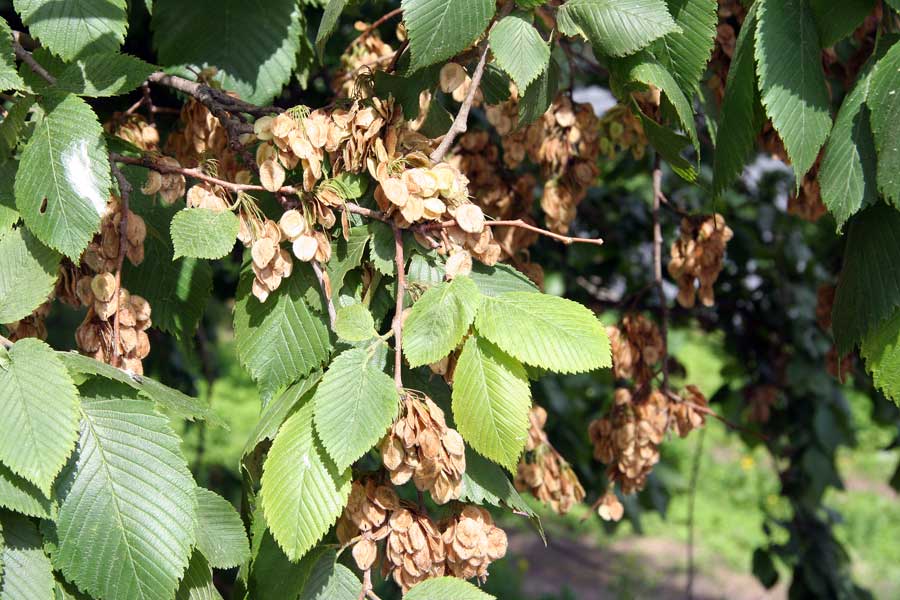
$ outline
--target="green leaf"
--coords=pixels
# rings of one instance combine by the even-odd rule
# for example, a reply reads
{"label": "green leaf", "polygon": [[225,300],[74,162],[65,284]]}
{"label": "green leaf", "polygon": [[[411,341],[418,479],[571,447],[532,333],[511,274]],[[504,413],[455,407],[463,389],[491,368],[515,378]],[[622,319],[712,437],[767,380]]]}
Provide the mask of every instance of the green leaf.
{"label": "green leaf", "polygon": [[54,584],[51,562],[44,553],[41,539],[37,527],[26,517],[0,510],[0,565],[3,569],[0,585],[0,600],[46,600],[51,597]]}
{"label": "green leaf", "polygon": [[82,425],[77,454],[62,486],[57,527],[58,549],[53,558],[54,565],[83,590],[97,597],[159,599],[171,598],[188,563],[194,538],[196,503],[194,495],[195,484],[180,449],[180,439],[171,429],[166,418],[156,413],[147,401],[128,397],[120,384],[94,380],[82,386]]}
{"label": "green leaf", "polygon": [[810,0],[810,8],[819,33],[820,42],[822,47],[827,48],[848,36],[857,28],[872,11],[876,0],[842,0],[838,2],[831,0]]}
{"label": "green leaf", "polygon": [[345,566],[336,562],[335,552],[332,550],[321,553],[313,566],[308,579],[302,590],[299,600],[358,600],[362,588],[362,584],[353,572]]}
{"label": "green leaf", "polygon": [[583,34],[595,48],[610,56],[623,56],[634,53],[662,36],[679,31],[679,28],[669,13],[664,0],[569,0],[559,10],[561,32],[567,35]]}
{"label": "green leaf", "polygon": [[[132,202],[132,210],[139,213],[145,221],[147,235],[144,243],[145,255],[144,260],[137,268],[126,261],[123,276],[125,286],[130,292],[146,298],[152,307],[153,326],[182,340],[191,338],[196,330],[212,290],[212,269],[206,261],[189,258],[174,259],[174,250],[169,231],[171,220],[178,209],[176,205],[169,207],[152,205],[152,200],[145,197],[139,197],[140,202]],[[140,194],[136,187],[132,195]]]}
{"label": "green leaf", "polygon": [[133,375],[89,357],[73,352],[56,352],[57,356],[65,367],[72,373],[95,375],[127,385],[166,411],[190,420],[198,419],[207,421],[210,425],[225,426],[224,421],[210,409],[208,405],[200,400],[189,396],[178,390],[169,387],[149,377]]}
{"label": "green leaf", "polygon": [[468,447],[466,453],[466,470],[463,476],[463,485],[461,499],[479,505],[489,504],[499,507],[503,507],[528,514],[533,518],[534,514],[527,502],[519,495],[512,482],[502,469]]}
{"label": "green leaf", "polygon": [[[10,157],[18,146],[25,141],[21,139],[26,122],[30,115],[30,111],[36,100],[33,95],[27,95],[16,98],[8,109],[6,117],[0,123],[0,149],[3,157]],[[11,175],[10,179],[4,178],[4,195],[9,191],[9,197],[13,198],[13,202],[9,204],[10,208],[14,206],[14,187],[13,183],[18,163],[9,159],[3,166],[7,169],[12,169],[5,175]]]}
{"label": "green leaf", "polygon": [[102,129],[92,109],[81,99],[72,94],[60,97],[45,97],[42,105],[47,112],[38,123],[30,140],[23,150],[15,182],[16,205],[29,229],[45,244],[63,253],[77,263],[81,254],[94,234],[99,230],[100,219],[106,208],[110,190],[109,164]]}
{"label": "green leaf", "polygon": [[350,229],[348,241],[341,238],[333,244],[334,253],[326,265],[332,289],[335,294],[340,293],[346,274],[359,266],[369,239],[369,230],[367,226],[358,226]]}
{"label": "green leaf", "polygon": [[395,267],[396,249],[393,231],[387,224],[373,220],[368,226],[372,239],[372,243],[370,247],[370,258],[375,268],[384,275],[393,276],[395,272]]}
{"label": "green leaf", "polygon": [[717,129],[728,134],[716,136],[716,147],[713,170],[713,193],[716,198],[741,175],[744,166],[756,147],[756,138],[763,125],[765,117],[756,84],[755,41],[758,4],[754,4],[748,12],[738,37],[728,75],[723,102]]}
{"label": "green leaf", "polygon": [[451,576],[445,576],[424,581],[412,587],[404,596],[404,600],[431,600],[442,598],[457,600],[496,600],[496,597],[486,593],[467,581]]}
{"label": "green leaf", "polygon": [[208,66],[217,67],[219,80],[223,88],[237,92],[243,100],[263,105],[271,101],[289,81],[296,64],[302,35],[302,14],[296,0],[194,0],[187,2],[180,0],[156,0],[153,15],[154,42],[161,63],[189,76],[189,67],[202,68]]}
{"label": "green leaf", "polygon": [[193,551],[189,564],[175,596],[175,600],[223,600],[213,582],[212,570],[205,557],[199,551]]}
{"label": "green leaf", "polygon": [[510,96],[509,79],[505,73],[497,66],[492,63],[486,65],[481,82],[481,87],[483,94],[485,103],[489,105],[494,105],[499,104],[508,100]]}
{"label": "green leaf", "polygon": [[692,183],[697,180],[697,172],[693,165],[679,153],[691,143],[690,139],[677,133],[666,127],[660,125],[655,121],[647,116],[635,101],[633,110],[637,113],[641,120],[645,134],[649,142],[664,160],[669,163],[673,170],[686,181]]}
{"label": "green leaf", "polygon": [[368,177],[362,174],[352,173],[346,171],[329,180],[329,185],[333,187],[343,200],[352,200],[360,198],[366,193],[370,181]]}
{"label": "green leaf", "polygon": [[377,443],[384,435],[397,414],[399,407],[399,395],[393,379],[372,363],[372,357],[365,348],[353,348],[338,355],[331,363],[316,391],[314,398],[316,431],[329,455],[333,460],[339,471],[343,471]]}
{"label": "green leaf", "polygon": [[330,355],[331,343],[328,330],[323,317],[311,311],[303,297],[309,288],[317,285],[309,267],[305,265],[295,265],[292,275],[283,281],[277,291],[271,294],[265,303],[260,303],[250,292],[253,275],[252,269],[245,269],[238,288],[234,320],[235,337],[239,360],[263,391],[266,398],[280,388],[299,380],[324,363]]}
{"label": "green leaf", "polygon": [[54,288],[57,279],[60,255],[42,244],[23,227],[7,232],[0,237],[0,323],[12,323],[27,316],[47,300]]}
{"label": "green leaf", "polygon": [[871,80],[870,71],[861,75],[853,89],[843,101],[827,143],[818,177],[823,202],[835,218],[838,232],[842,229],[847,220],[862,208],[877,201],[876,182],[876,169],[877,161],[874,138],[871,129],[869,111],[865,103]]}
{"label": "green leaf", "polygon": [[496,6],[495,0],[403,0],[401,4],[403,11],[403,20],[407,29],[411,56],[410,71],[414,71],[450,58],[469,47],[485,30],[494,14]]}
{"label": "green leaf", "polygon": [[178,212],[172,220],[170,231],[174,249],[173,261],[183,257],[189,257],[207,259],[219,259],[229,254],[234,246],[239,227],[239,219],[230,210],[216,210],[200,208],[187,208]]}
{"label": "green leaf", "polygon": [[839,353],[844,355],[851,351],[857,343],[866,337],[880,324],[889,318],[900,304],[900,271],[896,268],[900,263],[900,213],[881,202],[860,213],[850,224],[844,255],[844,262],[839,280],[832,314],[834,339]]}
{"label": "green leaf", "polygon": [[53,511],[53,507],[50,501],[36,486],[12,472],[8,467],[0,463],[0,506],[30,516],[46,519],[50,519]]}
{"label": "green leaf", "polygon": [[832,127],[829,96],[821,63],[821,50],[814,21],[806,0],[760,0],[755,53],[759,77],[762,104],[784,144],[792,163],[798,187],[802,178],[812,167]]}
{"label": "green leaf", "polygon": [[555,59],[551,57],[545,70],[524,91],[519,102],[519,127],[527,125],[535,121],[543,115],[549,108],[556,96],[560,78],[559,66]]}
{"label": "green leaf", "polygon": [[651,55],[646,51],[632,56],[612,62],[612,69],[615,76],[614,89],[619,88],[616,93],[621,96],[625,90],[638,89],[652,85],[659,89],[664,93],[675,109],[681,126],[693,143],[699,154],[699,144],[692,106],[690,100],[685,95],[671,73]]}
{"label": "green leaf", "polygon": [[267,526],[262,510],[258,508],[253,515],[252,536],[252,561],[249,573],[249,598],[256,600],[280,600],[298,597],[309,579],[312,570],[321,556],[329,553],[333,559],[335,551],[324,544],[312,549],[296,562],[291,562],[275,541]]}
{"label": "green leaf", "polygon": [[475,325],[478,332],[509,354],[526,364],[562,373],[578,373],[611,366],[610,348],[605,329],[593,312],[576,302],[558,297],[537,293],[512,292],[491,298],[484,298]]}
{"label": "green leaf", "polygon": [[878,156],[877,177],[878,189],[895,207],[900,208],[900,147],[897,142],[900,131],[900,99],[897,92],[900,87],[900,43],[895,43],[875,65],[871,77],[871,85],[867,101],[871,114],[871,124]]}
{"label": "green leaf", "polygon": [[96,97],[113,96],[127,93],[140,86],[150,74],[156,71],[156,67],[136,57],[126,54],[105,53],[92,55],[79,59],[74,63],[67,65],[58,78],[57,88],[83,96]]}
{"label": "green leaf", "polygon": [[375,328],[375,323],[370,311],[362,303],[356,303],[341,308],[337,310],[335,325],[335,332],[342,339],[349,342],[360,342],[368,340],[377,335]]}
{"label": "green leaf", "polygon": [[515,473],[520,455],[523,451],[529,427],[529,412],[531,405],[531,394],[526,372],[520,363],[486,340],[475,337],[469,337],[459,358],[454,376],[452,399],[453,416],[460,434],[473,449]]}
{"label": "green leaf", "polygon": [[298,404],[312,391],[322,378],[322,371],[316,370],[304,379],[292,385],[277,398],[266,406],[243,450],[244,455],[251,453],[258,444],[266,439],[273,439],[285,419]]}
{"label": "green leaf", "polygon": [[672,75],[686,96],[690,98],[697,92],[700,81],[715,45],[716,29],[718,21],[717,4],[716,0],[667,0],[668,9],[681,31],[669,33],[652,44],[652,51],[659,61]]}
{"label": "green leaf", "polygon": [[[18,167],[18,162],[14,160],[9,160],[0,164],[0,236],[11,229],[19,221],[20,217],[18,212],[15,208],[15,202],[13,188],[16,171]],[[2,133],[0,133],[0,145],[2,145]]]}
{"label": "green leaf", "polygon": [[316,50],[320,58],[324,57],[325,46],[328,40],[337,28],[342,13],[349,0],[329,0],[325,8],[317,33],[315,41]]}
{"label": "green leaf", "polygon": [[482,295],[495,296],[508,292],[539,292],[537,286],[525,275],[510,265],[498,263],[491,267],[475,261],[472,271],[469,276],[479,289]]}
{"label": "green leaf", "polygon": [[550,48],[532,24],[530,14],[517,12],[502,18],[491,30],[489,37],[490,47],[497,65],[510,75],[519,90],[523,90],[546,69],[550,58]]}
{"label": "green leaf", "polygon": [[403,351],[411,368],[435,362],[446,356],[457,347],[475,319],[481,299],[478,288],[472,280],[464,276],[459,276],[448,282],[443,282],[428,289],[412,307],[404,326]]}
{"label": "green leaf", "polygon": [[11,29],[5,19],[0,18],[0,90],[23,90],[27,87],[18,72],[12,47],[13,38]]}
{"label": "green leaf", "polygon": [[229,569],[243,564],[250,556],[249,542],[239,515],[233,506],[226,500],[217,494],[204,488],[197,487],[194,492],[196,497],[197,507],[196,547],[212,568]]}
{"label": "green leaf", "polygon": [[273,536],[290,560],[297,561],[318,543],[339,517],[349,497],[351,478],[350,469],[339,472],[316,439],[313,429],[313,402],[306,400],[282,426],[272,445],[265,463],[262,479],[262,505],[265,517]]}
{"label": "green leaf", "polygon": [[13,5],[32,35],[38,39],[42,45],[65,60],[69,60],[92,53],[113,52],[118,50],[124,40],[128,24],[125,0],[14,0]]}
{"label": "green leaf", "polygon": [[898,310],[885,322],[879,323],[877,327],[872,328],[869,334],[863,338],[860,348],[860,353],[865,360],[867,371],[871,373],[875,386],[879,389],[888,397],[900,406],[900,310]]}
{"label": "green leaf", "polygon": [[0,460],[14,472],[35,484],[43,492],[49,496],[52,483],[64,465],[75,444],[77,436],[77,391],[67,371],[54,352],[47,344],[34,338],[24,338],[12,346],[0,370],[0,429],[5,433],[0,438]]}

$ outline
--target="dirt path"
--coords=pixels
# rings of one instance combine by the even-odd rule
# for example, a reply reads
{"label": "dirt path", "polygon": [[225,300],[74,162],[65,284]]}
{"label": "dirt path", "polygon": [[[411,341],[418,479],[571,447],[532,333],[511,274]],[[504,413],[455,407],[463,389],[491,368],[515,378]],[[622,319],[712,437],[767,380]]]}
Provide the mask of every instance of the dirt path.
{"label": "dirt path", "polygon": [[[546,549],[540,539],[531,532],[512,533],[509,547],[515,555],[528,561],[526,580],[522,588],[534,599],[544,594],[560,594],[567,586],[577,600],[604,600],[612,598],[651,598],[655,600],[684,599],[686,582],[685,551],[683,544],[663,538],[637,537],[617,541],[605,548],[600,548],[588,541],[569,540],[560,538],[550,540]],[[736,572],[721,566],[704,565],[694,580],[694,600],[780,600],[787,597],[782,585],[770,591],[765,590],[752,575]]]}

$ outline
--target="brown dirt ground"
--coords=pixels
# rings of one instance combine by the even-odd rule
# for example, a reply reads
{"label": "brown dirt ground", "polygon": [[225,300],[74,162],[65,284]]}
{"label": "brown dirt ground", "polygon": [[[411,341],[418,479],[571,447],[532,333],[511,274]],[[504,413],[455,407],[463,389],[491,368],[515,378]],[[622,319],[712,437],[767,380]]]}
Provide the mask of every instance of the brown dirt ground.
{"label": "brown dirt ground", "polygon": [[[686,548],[681,542],[661,538],[635,537],[616,541],[603,549],[587,540],[549,539],[546,549],[539,537],[529,531],[510,534],[510,551],[528,564],[523,588],[533,599],[545,594],[558,594],[567,587],[578,600],[603,600],[613,598],[651,598],[655,600],[686,599]],[[720,565],[702,564],[694,580],[693,600],[781,600],[787,597],[786,590],[782,584],[768,591],[750,574],[736,572]]]}

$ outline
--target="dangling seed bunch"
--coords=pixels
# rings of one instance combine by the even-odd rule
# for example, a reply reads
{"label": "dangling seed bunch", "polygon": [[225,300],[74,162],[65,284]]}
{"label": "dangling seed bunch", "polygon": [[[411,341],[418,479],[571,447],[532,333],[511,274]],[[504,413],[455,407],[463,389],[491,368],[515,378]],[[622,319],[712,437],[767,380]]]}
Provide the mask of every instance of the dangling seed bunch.
{"label": "dangling seed bunch", "polygon": [[[679,289],[677,300],[682,307],[692,308],[698,295],[702,304],[709,307],[715,305],[713,286],[722,270],[727,243],[732,239],[733,233],[721,215],[716,215],[681,219],[681,236],[671,245],[671,257],[668,266],[669,273],[677,282]],[[695,280],[699,282],[699,289],[695,289]]]}
{"label": "dangling seed bunch", "polygon": [[526,456],[520,461],[515,482],[516,488],[521,491],[528,491],[535,497],[551,507],[557,514],[565,515],[573,505],[582,501],[585,496],[585,491],[571,467],[549,443],[544,428],[547,418],[547,412],[541,407],[535,406],[531,409],[530,418],[531,424],[526,447]]}
{"label": "dangling seed bunch", "polygon": [[[336,71],[331,81],[332,91],[337,95],[343,97],[353,97],[358,96],[358,88],[361,76],[367,75],[373,71],[386,69],[394,51],[392,47],[383,41],[377,29],[369,32],[366,38],[360,42],[353,43],[348,52],[343,54],[340,59],[340,66]],[[359,32],[367,31],[369,24],[358,21],[354,25],[354,29]]]}
{"label": "dangling seed bunch", "polygon": [[409,391],[404,400],[403,412],[381,444],[382,457],[385,467],[389,470],[392,483],[401,485],[412,479],[417,489],[421,491],[429,491],[434,501],[440,505],[459,498],[462,490],[462,476],[465,471],[465,447],[461,436],[457,431],[447,426],[443,411],[427,397],[419,397]]}
{"label": "dangling seed bunch", "polygon": [[412,508],[401,507],[391,514],[387,525],[388,532],[385,545],[385,560],[382,566],[382,572],[384,576],[390,575],[401,588],[404,593],[417,584],[427,579],[444,576],[446,568],[446,545],[436,525],[427,514],[423,514]]}
{"label": "dangling seed bunch", "polygon": [[763,424],[768,422],[771,416],[771,411],[776,404],[779,396],[779,390],[776,386],[770,385],[756,385],[745,390],[744,394],[747,400],[749,408],[749,420],[758,423]]}
{"label": "dangling seed bunch", "polygon": [[668,416],[668,402],[663,394],[656,390],[635,399],[631,392],[624,388],[618,388],[615,393],[615,403],[609,415],[590,423],[589,434],[594,446],[594,457],[607,465],[607,476],[611,482],[618,483],[626,495],[642,490],[648,476],[659,459],[659,445],[663,440],[666,431]]}
{"label": "dangling seed bunch", "polygon": [[622,318],[621,328],[607,327],[607,333],[610,341],[615,377],[619,379],[633,379],[638,386],[644,385],[653,377],[656,365],[665,354],[666,350],[662,336],[655,323],[640,314],[629,314]]}
{"label": "dangling seed bunch", "polygon": [[599,152],[608,159],[613,160],[625,153],[630,153],[635,160],[641,160],[645,156],[648,143],[640,118],[634,114],[629,106],[622,104],[617,104],[611,108],[601,117],[599,125]]}
{"label": "dangling seed bunch", "polygon": [[525,128],[515,129],[518,122],[518,96],[512,89],[510,99],[503,103],[486,107],[486,116],[502,137],[505,166],[510,169],[518,167],[527,156],[534,164],[539,165],[547,181],[544,187],[541,203],[549,229],[563,233],[567,232],[578,205],[585,197],[588,189],[599,173],[596,164],[599,153],[599,122],[590,104],[574,104],[566,94],[560,94],[542,117]]}
{"label": "dangling seed bunch", "polygon": [[[184,175],[177,173],[161,173],[150,169],[147,173],[147,178],[140,191],[147,196],[152,196],[159,193],[164,203],[170,205],[185,195],[186,185],[186,181]],[[181,168],[180,163],[174,158],[167,156],[159,156],[158,161],[161,165],[172,168]]]}
{"label": "dangling seed bunch", "polygon": [[607,491],[600,499],[597,505],[597,513],[603,520],[607,521],[618,522],[624,515],[624,507],[613,491]]}
{"label": "dangling seed bunch", "polygon": [[[113,196],[109,200],[102,220],[100,233],[90,242],[82,257],[82,262],[95,272],[111,272],[117,268],[121,249],[120,228],[122,217],[122,212],[119,199]],[[126,256],[131,263],[136,266],[142,263],[144,256],[144,241],[146,237],[146,226],[142,218],[129,209],[126,216],[125,233],[126,240],[125,249]]]}
{"label": "dangling seed bunch", "polygon": [[[169,135],[166,144],[166,152],[174,156],[180,164],[192,168],[200,166],[204,161],[210,158],[215,159],[219,165],[219,172],[225,179],[232,180],[239,169],[239,164],[235,153],[230,149],[228,132],[217,117],[201,102],[192,97],[182,107],[180,117],[184,128],[180,131]],[[217,85],[211,79],[215,74],[214,69],[204,71],[200,78],[210,85]],[[236,94],[228,92],[229,97],[237,98]],[[246,138],[242,136],[241,141],[244,142]]]}
{"label": "dangling seed bunch", "polygon": [[487,578],[489,565],[494,561],[504,557],[508,546],[507,534],[495,525],[489,511],[477,506],[467,504],[459,514],[446,520],[442,524],[443,532],[442,536],[446,551],[446,569],[451,575],[464,579],[476,577],[483,583]]}
{"label": "dangling seed bunch", "polygon": [[[78,347],[85,354],[99,361],[123,368],[137,374],[143,374],[142,360],[150,353],[150,343],[146,331],[151,325],[151,307],[143,297],[131,294],[123,288],[116,290],[116,277],[107,271],[93,276],[84,276],[78,281],[77,292],[83,304],[88,307],[87,314],[75,334]],[[114,319],[118,313],[119,326],[118,365],[116,360]]]}
{"label": "dangling seed bunch", "polygon": [[50,298],[44,302],[27,316],[13,323],[4,324],[8,331],[8,338],[11,342],[15,342],[24,338],[37,338],[45,341],[47,337],[47,331],[45,320],[50,311],[52,300],[52,294]]}
{"label": "dangling seed bunch", "polygon": [[115,113],[111,120],[104,124],[104,128],[107,132],[121,139],[146,152],[157,152],[160,140],[158,131],[154,125],[149,124],[143,116],[136,114],[124,115],[120,113]]}
{"label": "dangling seed bunch", "polygon": [[[506,172],[500,161],[499,148],[491,142],[488,131],[471,131],[460,136],[457,148],[448,161],[469,179],[468,189],[474,201],[488,214],[499,220],[512,220],[520,218],[531,224],[535,224],[531,215],[533,200],[533,191],[536,185],[536,179],[530,174],[518,175],[513,183],[508,181],[502,176]],[[501,258],[505,259],[516,255],[533,244],[539,235],[526,229],[511,227],[492,228],[493,234],[502,251]]]}
{"label": "dangling seed bunch", "polygon": [[702,409],[706,408],[708,404],[704,394],[694,385],[688,385],[681,393],[683,401],[679,402],[670,398],[670,404],[669,409],[671,414],[670,427],[679,437],[684,438],[692,431],[702,426],[705,422],[705,416]]}

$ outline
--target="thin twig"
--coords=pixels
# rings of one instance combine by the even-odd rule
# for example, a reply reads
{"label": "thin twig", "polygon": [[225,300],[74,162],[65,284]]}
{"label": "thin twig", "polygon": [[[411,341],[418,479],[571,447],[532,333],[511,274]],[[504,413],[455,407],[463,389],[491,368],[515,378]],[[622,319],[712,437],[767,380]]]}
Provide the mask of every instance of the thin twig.
{"label": "thin twig", "polygon": [[43,66],[34,59],[33,55],[22,46],[16,37],[14,37],[12,43],[15,55],[24,63],[36,74],[52,85],[55,85],[57,81],[55,77],[48,72]]}
{"label": "thin twig", "polygon": [[467,94],[451,126],[443,138],[440,144],[430,155],[431,160],[436,163],[441,162],[458,135],[467,131],[467,120],[485,69],[489,47],[488,39],[481,41],[481,52],[479,60],[473,73]]}
{"label": "thin twig", "polygon": [[[110,169],[118,184],[120,194],[119,209],[120,218],[119,229],[119,254],[117,260],[115,279],[116,280],[115,297],[117,303],[120,297],[122,271],[127,248],[127,227],[129,208],[129,198],[132,191],[132,186],[117,165],[115,161],[110,159]],[[113,365],[121,368],[122,364],[120,349],[120,311],[116,310],[113,321]]]}
{"label": "thin twig", "polygon": [[668,309],[664,289],[662,274],[662,246],[663,242],[660,219],[660,206],[664,196],[662,190],[662,174],[660,158],[658,154],[655,159],[652,177],[653,185],[653,245],[654,279],[660,306],[660,331],[663,342],[662,372],[663,376],[662,387],[663,393],[667,393],[669,389],[668,339]]}
{"label": "thin twig", "polygon": [[393,324],[395,351],[394,380],[398,389],[402,391],[403,387],[402,376],[402,346],[403,324],[403,307],[406,285],[405,264],[402,231],[395,223],[393,227],[395,242],[395,264],[397,275],[397,283],[395,313]]}
{"label": "thin twig", "polygon": [[[490,49],[489,38],[485,37],[478,47],[479,59],[471,78],[468,91],[452,124],[439,145],[430,156],[431,160],[436,163],[441,162],[459,134],[467,132],[468,117],[485,70],[487,58]],[[510,13],[516,3],[512,0],[507,0],[503,7],[496,17],[495,23]]]}
{"label": "thin twig", "polygon": [[693,600],[693,588],[696,568],[695,567],[695,550],[694,545],[695,523],[695,511],[696,489],[698,481],[706,429],[704,428],[700,430],[696,446],[694,452],[689,491],[688,524],[687,523],[688,533],[687,551],[688,565],[686,592],[687,600]]}
{"label": "thin twig", "polygon": [[334,332],[336,319],[336,311],[331,292],[330,285],[326,280],[326,274],[323,270],[321,264],[316,260],[309,261],[317,278],[325,300],[331,328]]}
{"label": "thin twig", "polygon": [[[599,238],[587,238],[567,236],[534,226],[520,219],[514,220],[505,220],[485,221],[485,226],[490,227],[501,227],[505,226],[525,229],[556,240],[566,245],[574,243],[583,243],[597,245],[603,245],[603,240]],[[448,228],[456,225],[455,219],[441,222],[427,224],[420,227],[420,231],[429,231],[439,229]]]}
{"label": "thin twig", "polygon": [[362,32],[358,37],[352,40],[344,50],[343,54],[349,54],[355,45],[363,42],[375,30],[387,21],[403,12],[402,6],[395,9],[387,13],[375,21],[364,30]]}

